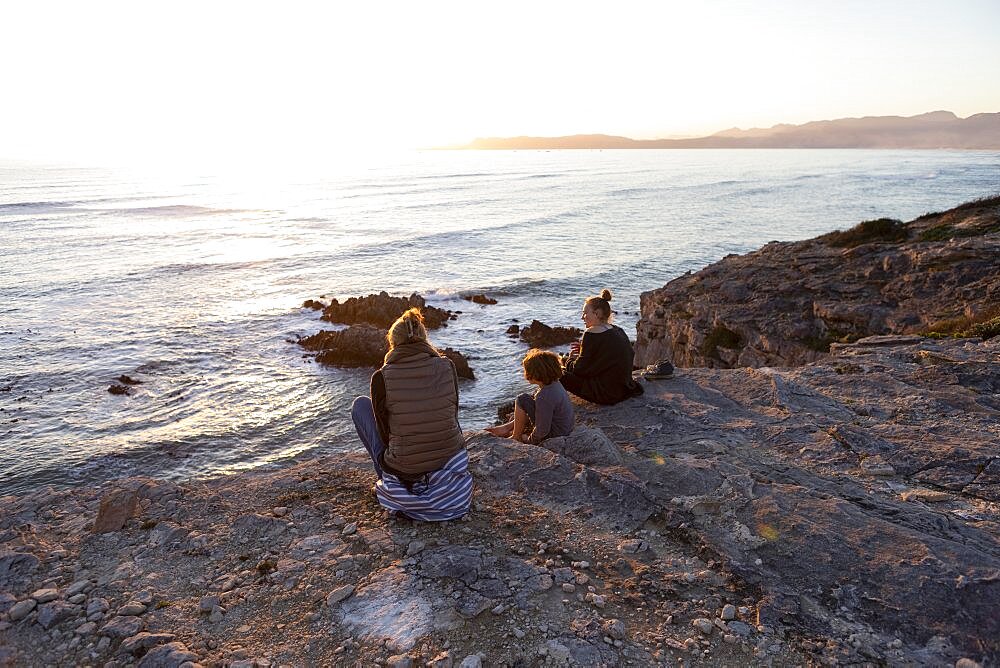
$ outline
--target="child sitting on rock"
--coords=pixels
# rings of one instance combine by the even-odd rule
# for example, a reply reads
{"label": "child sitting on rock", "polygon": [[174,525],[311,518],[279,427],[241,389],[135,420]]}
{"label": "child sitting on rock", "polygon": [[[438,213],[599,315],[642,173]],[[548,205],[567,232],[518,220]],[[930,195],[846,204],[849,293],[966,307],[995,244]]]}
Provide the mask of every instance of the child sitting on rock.
{"label": "child sitting on rock", "polygon": [[[514,415],[512,420],[502,425],[491,427],[486,430],[496,436],[507,437],[526,443],[537,444],[546,438],[570,435],[573,429],[574,415],[572,404],[566,391],[560,381],[563,371],[559,356],[547,351],[531,350],[522,361],[525,380],[539,387],[534,396],[524,392],[516,397]],[[530,434],[526,434],[529,421],[534,425]]]}

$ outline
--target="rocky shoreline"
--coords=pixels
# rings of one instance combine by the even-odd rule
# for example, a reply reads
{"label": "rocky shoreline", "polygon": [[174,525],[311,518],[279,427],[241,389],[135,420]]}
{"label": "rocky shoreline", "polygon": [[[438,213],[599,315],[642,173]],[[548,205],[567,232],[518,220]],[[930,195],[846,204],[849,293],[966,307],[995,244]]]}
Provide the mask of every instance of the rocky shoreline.
{"label": "rocky shoreline", "polygon": [[641,296],[641,317],[637,325],[636,364],[640,367],[668,357],[678,366],[736,367],[793,366],[823,358],[833,343],[844,343],[875,335],[904,334],[980,336],[976,328],[991,324],[992,331],[1000,332],[1000,196],[970,202],[942,213],[927,214],[907,223],[889,219],[866,221],[852,229],[798,242],[773,242],[747,255],[731,255],[697,272],[682,276]]}
{"label": "rocky shoreline", "polygon": [[646,382],[646,395],[607,409],[577,404],[580,426],[572,437],[547,442],[550,449],[518,444],[477,432],[467,433],[476,485],[474,509],[464,521],[435,525],[388,518],[370,492],[373,476],[363,453],[309,460],[272,472],[254,472],[180,485],[133,478],[102,489],[45,490],[0,501],[0,661],[10,665],[180,666],[186,661],[208,665],[700,665],[885,663],[986,665],[1000,658],[1000,456],[1000,340],[875,339],[837,347],[827,361],[786,370],[679,369],[673,379]]}
{"label": "rocky shoreline", "polygon": [[[690,665],[993,665],[1000,660],[1000,343],[988,329],[997,294],[996,272],[982,272],[983,257],[996,251],[998,201],[986,200],[905,224],[891,221],[727,260],[644,295],[636,361],[672,355],[681,366],[670,379],[644,380],[645,394],[609,408],[578,403],[575,433],[531,447],[476,431],[466,432],[475,487],[473,510],[461,521],[431,524],[390,517],[375,502],[371,464],[363,450],[181,485],[135,477],[110,484],[0,497],[0,666],[298,666],[325,665],[435,666]],[[297,342],[320,354],[378,346],[397,310],[424,305],[421,297],[395,298],[386,294],[328,304],[306,304],[347,327]],[[840,319],[858,328],[815,350],[806,344],[833,321],[818,296],[838,262],[857,289],[837,289]],[[890,286],[908,286],[913,302],[854,308]],[[776,300],[804,309],[800,325],[752,311]],[[941,298],[912,319],[922,293],[913,286],[932,284]],[[785,280],[793,270],[811,279],[768,292],[757,283]],[[564,337],[573,333],[532,323],[529,336]],[[382,348],[372,348],[357,365],[377,365]],[[917,269],[887,278],[906,256]],[[890,333],[901,322],[930,336]],[[443,327],[453,315],[442,310],[433,323]],[[873,266],[864,283],[855,272]]]}

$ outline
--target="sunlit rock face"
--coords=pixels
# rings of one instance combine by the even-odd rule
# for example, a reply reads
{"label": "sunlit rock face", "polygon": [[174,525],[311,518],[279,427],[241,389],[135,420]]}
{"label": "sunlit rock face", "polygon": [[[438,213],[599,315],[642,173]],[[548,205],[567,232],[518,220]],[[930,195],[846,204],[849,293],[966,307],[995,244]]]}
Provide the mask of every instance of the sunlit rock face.
{"label": "sunlit rock face", "polygon": [[643,366],[665,358],[679,366],[727,368],[739,367],[790,366],[811,362],[827,355],[833,343],[847,343],[870,335],[932,333],[982,336],[1000,327],[983,327],[1000,315],[1000,275],[996,265],[1000,252],[1000,197],[968,203],[943,213],[926,215],[904,224],[887,219],[865,222],[846,232],[836,232],[801,242],[771,243],[745,256],[732,255],[698,272],[685,275],[641,296],[641,318],[637,325],[636,366]]}

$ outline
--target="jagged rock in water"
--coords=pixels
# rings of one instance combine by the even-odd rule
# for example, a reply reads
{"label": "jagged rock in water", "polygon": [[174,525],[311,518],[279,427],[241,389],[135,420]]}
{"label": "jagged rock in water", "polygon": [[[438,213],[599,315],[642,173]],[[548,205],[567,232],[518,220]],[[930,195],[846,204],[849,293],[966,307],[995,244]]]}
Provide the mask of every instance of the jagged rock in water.
{"label": "jagged rock in water", "polygon": [[682,367],[793,366],[826,357],[833,342],[849,342],[873,335],[938,333],[985,337],[1000,332],[1000,273],[996,270],[1000,249],[1000,196],[970,203],[940,214],[928,214],[907,223],[885,219],[863,223],[852,229],[798,242],[774,242],[744,256],[732,255],[695,273],[685,275],[641,296],[641,317],[637,325],[636,364],[640,367],[665,358]]}
{"label": "jagged rock in water", "polygon": [[456,368],[457,375],[461,378],[472,380],[475,379],[474,373],[466,357],[460,352],[449,347],[439,350],[442,354],[452,361]]}
{"label": "jagged rock in water", "polygon": [[531,324],[520,329],[520,339],[534,348],[546,348],[564,345],[577,340],[582,336],[582,331],[575,327],[551,327],[537,320],[532,320]]}
{"label": "jagged rock in water", "polygon": [[352,368],[359,367],[380,367],[388,350],[388,343],[386,339],[386,330],[367,325],[354,325],[343,330],[324,330],[316,334],[300,339],[298,344],[309,350],[318,352],[316,359],[320,363],[335,366]]}
{"label": "jagged rock in water", "polygon": [[464,295],[463,298],[464,299],[471,302],[482,305],[494,305],[498,303],[496,299],[489,297],[484,294],[476,294],[474,295]]}
{"label": "jagged rock in water", "polygon": [[403,313],[412,307],[420,308],[424,318],[424,324],[427,329],[436,329],[446,325],[449,319],[454,319],[454,315],[447,311],[433,306],[427,306],[424,298],[415,293],[407,297],[393,297],[383,290],[377,295],[373,294],[365,297],[352,297],[341,303],[335,299],[323,311],[322,319],[335,323],[350,324],[365,324],[387,329]]}
{"label": "jagged rock in water", "polygon": [[[389,349],[386,337],[387,330],[365,325],[354,325],[343,330],[324,330],[316,334],[300,339],[298,343],[308,350],[318,352],[316,359],[320,363],[334,366],[350,368],[369,367],[380,368]],[[440,351],[454,363],[459,377],[474,380],[474,374],[465,356],[460,352],[451,348],[445,348]]]}

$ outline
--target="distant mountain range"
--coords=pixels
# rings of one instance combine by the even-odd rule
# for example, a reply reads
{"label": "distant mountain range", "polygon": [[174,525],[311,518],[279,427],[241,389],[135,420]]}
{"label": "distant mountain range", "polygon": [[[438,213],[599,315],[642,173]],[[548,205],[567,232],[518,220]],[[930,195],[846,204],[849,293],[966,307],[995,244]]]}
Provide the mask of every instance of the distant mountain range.
{"label": "distant mountain range", "polygon": [[470,149],[638,149],[661,148],[872,148],[895,149],[961,149],[1000,150],[1000,113],[980,113],[963,119],[948,111],[937,111],[910,117],[888,116],[853,118],[809,122],[801,125],[780,124],[766,129],[757,128],[746,130],[734,128],[699,138],[640,140],[603,134],[547,137],[478,138],[469,144],[451,148]]}

